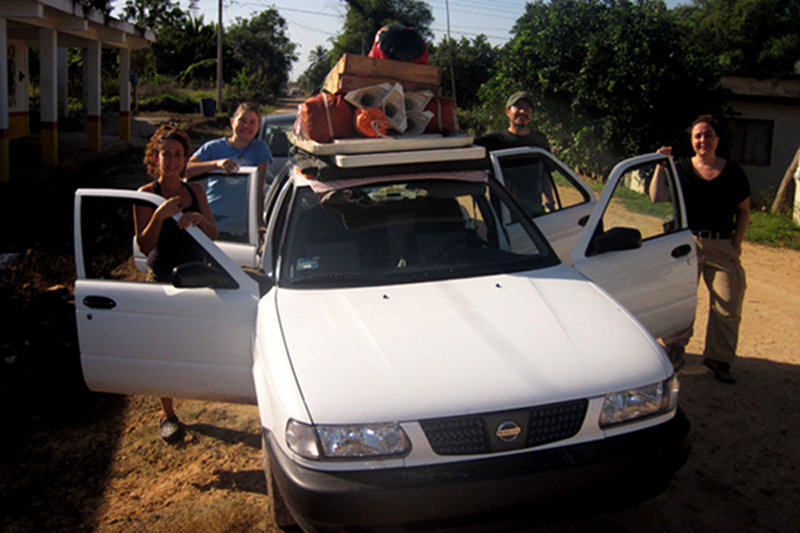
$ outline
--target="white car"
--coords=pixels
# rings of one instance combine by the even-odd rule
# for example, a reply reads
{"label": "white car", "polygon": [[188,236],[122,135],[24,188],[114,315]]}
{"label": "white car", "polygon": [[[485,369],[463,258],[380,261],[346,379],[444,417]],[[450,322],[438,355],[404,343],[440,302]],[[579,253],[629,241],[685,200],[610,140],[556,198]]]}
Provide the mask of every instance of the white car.
{"label": "white car", "polygon": [[[651,497],[664,489],[688,455],[689,422],[678,407],[678,379],[654,336],[685,327],[694,317],[696,273],[695,252],[672,162],[656,153],[618,164],[598,201],[590,190],[573,201],[563,189],[534,224],[501,184],[503,155],[490,174],[481,147],[375,154],[328,159],[335,180],[310,179],[297,168],[271,185],[266,204],[269,222],[261,262],[264,276],[251,276],[195,227],[187,231],[207,260],[176,267],[171,284],[137,281],[129,275],[132,203],[159,204],[161,197],[132,191],[80,189],[75,195],[76,311],[83,370],[87,385],[95,391],[258,403],[270,497],[282,495],[292,515],[305,530],[385,530],[393,525],[414,528],[515,520],[535,521],[561,506],[606,509]],[[653,215],[633,215],[624,204],[632,194],[619,181],[635,172],[642,175],[666,160],[674,198]],[[542,232],[548,217],[570,218],[588,203],[596,204],[582,224],[569,264],[560,260]],[[520,163],[553,155],[523,148],[512,155]]]}

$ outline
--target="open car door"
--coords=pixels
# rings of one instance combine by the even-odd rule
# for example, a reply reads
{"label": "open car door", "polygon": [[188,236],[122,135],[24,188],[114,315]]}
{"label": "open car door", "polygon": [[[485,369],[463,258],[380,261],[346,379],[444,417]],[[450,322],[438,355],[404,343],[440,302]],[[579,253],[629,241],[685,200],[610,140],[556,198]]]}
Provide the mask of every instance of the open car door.
{"label": "open car door", "polygon": [[260,263],[258,255],[260,240],[259,221],[262,213],[258,213],[259,195],[263,197],[264,191],[260,191],[257,167],[241,167],[236,171],[229,174],[221,171],[210,172],[190,179],[190,181],[198,182],[206,192],[210,207],[221,233],[214,242],[237,264],[246,267],[258,267]]}
{"label": "open car door", "polygon": [[[597,202],[595,193],[581,178],[562,162],[545,149],[534,147],[521,147],[494,151],[490,153],[494,176],[502,183],[546,237],[562,261],[569,262],[570,253],[575,245],[581,232]],[[502,213],[504,226],[508,226],[514,223],[507,209]]]}
{"label": "open car door", "polygon": [[135,205],[143,203],[155,207],[166,200],[158,195],[127,190],[79,189],[75,194],[75,253],[77,276],[75,287],[76,318],[84,377],[89,388],[95,391],[256,403],[252,372],[252,344],[259,291],[258,284],[196,227],[185,230],[190,242],[201,250],[205,260],[176,267],[171,283],[154,282],[136,267],[130,244],[134,232],[133,211]]}
{"label": "open car door", "polygon": [[[671,158],[660,154],[648,154],[623,161],[613,169],[595,209],[580,236],[571,256],[573,266],[612,295],[624,306],[657,338],[687,328],[693,321],[696,305],[697,267],[694,239],[688,227],[682,193]],[[670,192],[668,202],[651,203],[647,188],[657,164],[662,164]]]}

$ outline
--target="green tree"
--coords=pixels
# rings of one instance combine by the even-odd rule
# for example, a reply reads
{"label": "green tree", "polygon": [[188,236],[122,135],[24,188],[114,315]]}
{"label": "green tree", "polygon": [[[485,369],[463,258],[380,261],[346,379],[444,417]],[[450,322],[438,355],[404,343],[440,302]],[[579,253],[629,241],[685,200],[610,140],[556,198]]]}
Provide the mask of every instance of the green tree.
{"label": "green tree", "polygon": [[432,13],[427,3],[421,0],[344,0],[348,7],[342,32],[334,39],[330,60],[336,62],[343,53],[350,53],[366,55],[371,49],[375,34],[383,26],[394,22],[412,27],[426,39],[431,39],[430,25],[433,19]]}
{"label": "green tree", "polygon": [[188,12],[181,9],[177,1],[169,0],[126,0],[124,7],[122,9],[121,19],[141,27],[153,30],[157,30],[165,26],[176,26],[189,17]]}
{"label": "green tree", "polygon": [[232,80],[234,76],[250,80],[252,94],[251,98],[258,96],[261,101],[280,94],[288,82],[291,65],[297,58],[295,51],[297,46],[288,39],[286,22],[275,8],[270,8],[248,19],[237,18],[235,22],[224,35],[225,56],[223,65],[226,71],[225,78]]}
{"label": "green tree", "polygon": [[688,40],[698,53],[705,54],[721,74],[759,77],[784,76],[792,73],[796,62],[800,57],[800,0],[694,0],[691,5],[679,6],[674,11],[675,19],[684,29]]}
{"label": "green tree", "polygon": [[107,15],[111,12],[112,8],[111,4],[111,0],[76,0],[77,3],[85,7],[96,9],[102,12]]}
{"label": "green tree", "polygon": [[514,38],[504,47],[493,78],[480,90],[485,110],[493,112],[492,129],[508,126],[502,112],[505,97],[513,91],[523,89],[530,91],[534,98],[534,125],[545,132],[563,158],[587,172],[604,175],[615,162],[624,157],[650,151],[663,143],[677,144],[687,123],[701,111],[719,111],[721,96],[713,90],[718,80],[698,56],[684,46],[680,32],[662,0],[553,0],[547,3],[538,0],[526,5],[526,11],[514,27]]}
{"label": "green tree", "polygon": [[214,79],[216,72],[217,28],[216,24],[204,24],[202,16],[197,18],[181,18],[176,25],[165,25],[160,28],[157,34],[157,40],[152,47],[155,71],[161,74],[176,75],[182,74],[182,81],[186,82],[201,81],[210,81]]}
{"label": "green tree", "polygon": [[[443,95],[448,96],[453,96],[451,79],[454,77],[457,102],[460,108],[471,108],[479,104],[478,91],[483,84],[491,77],[492,68],[499,54],[498,49],[490,44],[485,35],[480,35],[471,40],[463,37],[458,41],[445,38],[437,45],[432,47],[429,60],[429,64],[441,67]],[[449,64],[452,56],[452,71]],[[451,77],[451,72],[456,74]]]}
{"label": "green tree", "polygon": [[330,52],[322,46],[318,44],[309,54],[309,65],[303,73],[298,78],[298,82],[301,88],[307,93],[313,93],[319,90],[322,86],[325,78],[330,68]]}

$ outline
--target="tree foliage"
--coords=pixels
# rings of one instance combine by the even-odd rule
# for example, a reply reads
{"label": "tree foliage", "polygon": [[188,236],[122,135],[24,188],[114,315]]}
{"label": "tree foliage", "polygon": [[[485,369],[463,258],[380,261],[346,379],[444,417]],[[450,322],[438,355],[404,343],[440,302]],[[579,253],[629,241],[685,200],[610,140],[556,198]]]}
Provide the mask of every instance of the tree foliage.
{"label": "tree foliage", "polygon": [[800,0],[694,0],[692,4],[677,7],[674,11],[677,22],[685,28],[685,35],[691,45],[699,52],[705,54],[721,74],[762,77],[784,76],[793,72],[795,63],[800,57]]}
{"label": "tree foliage", "polygon": [[76,0],[76,4],[77,3],[81,5],[92,9],[96,9],[102,12],[107,15],[111,12],[112,8],[111,4],[111,0]]}
{"label": "tree foliage", "polygon": [[231,79],[235,76],[250,80],[252,93],[264,99],[280,94],[288,82],[291,65],[297,58],[295,51],[297,46],[288,39],[286,22],[275,8],[270,8],[248,19],[237,18],[235,22],[224,35],[224,44],[226,51],[223,67],[226,72],[225,79]]}
{"label": "tree foliage", "polygon": [[345,53],[350,53],[366,55],[371,48],[375,34],[382,26],[395,22],[412,27],[429,41],[432,36],[430,25],[433,19],[432,13],[426,2],[421,0],[343,0],[348,6],[342,31],[334,40],[330,59],[334,62]]}
{"label": "tree foliage", "polygon": [[198,18],[184,17],[177,24],[162,26],[157,33],[157,40],[152,47],[154,61],[153,66],[156,72],[175,76],[189,71],[190,75],[183,75],[184,81],[208,81],[213,80],[216,74],[217,34],[217,24],[204,24],[202,16]]}
{"label": "tree foliage", "polygon": [[485,109],[496,110],[494,127],[508,127],[502,111],[506,96],[517,89],[529,90],[534,98],[534,125],[545,132],[563,158],[589,172],[603,174],[622,157],[650,151],[660,144],[677,139],[688,122],[701,111],[718,111],[721,100],[713,89],[717,80],[698,56],[682,44],[681,33],[661,0],[553,0],[547,3],[539,0],[529,4],[513,30],[514,38],[505,46],[493,77],[481,90]]}
{"label": "tree foliage", "polygon": [[309,65],[303,73],[298,78],[298,82],[302,90],[309,94],[317,92],[322,86],[325,78],[330,69],[331,60],[330,59],[330,52],[322,46],[318,44],[309,54]]}
{"label": "tree foliage", "polygon": [[176,26],[188,18],[188,12],[181,9],[177,1],[169,0],[126,0],[124,7],[122,9],[121,19],[141,27],[156,30],[168,26]]}
{"label": "tree foliage", "polygon": [[[483,83],[489,79],[492,68],[498,56],[498,50],[489,43],[485,35],[481,35],[471,40],[463,37],[458,41],[445,38],[437,45],[432,48],[429,63],[441,67],[443,94],[447,96],[452,96],[452,85],[451,80],[455,78],[455,88],[458,105],[463,108],[471,108],[479,104],[478,91]],[[450,62],[452,56],[452,71]]]}

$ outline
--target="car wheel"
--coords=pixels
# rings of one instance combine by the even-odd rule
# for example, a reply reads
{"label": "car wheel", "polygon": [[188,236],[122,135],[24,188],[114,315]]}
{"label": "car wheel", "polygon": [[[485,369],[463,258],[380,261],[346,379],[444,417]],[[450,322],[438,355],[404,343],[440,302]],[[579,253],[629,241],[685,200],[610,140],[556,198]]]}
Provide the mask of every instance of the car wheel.
{"label": "car wheel", "polygon": [[274,475],[271,468],[271,462],[267,450],[266,437],[262,431],[262,458],[266,480],[268,495],[269,516],[278,527],[285,527],[298,526],[297,522],[285,502],[276,483]]}

